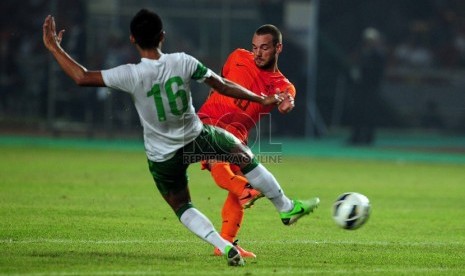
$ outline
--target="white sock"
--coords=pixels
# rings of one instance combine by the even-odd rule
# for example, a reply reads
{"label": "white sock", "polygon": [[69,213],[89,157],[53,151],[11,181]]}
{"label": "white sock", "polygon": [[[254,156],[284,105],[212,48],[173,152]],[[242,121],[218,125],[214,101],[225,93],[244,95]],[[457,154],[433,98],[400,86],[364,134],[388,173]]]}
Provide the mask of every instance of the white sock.
{"label": "white sock", "polygon": [[210,220],[198,210],[195,208],[189,208],[181,215],[180,219],[181,223],[185,226],[192,232],[205,241],[220,249],[224,255],[226,246],[233,245],[221,237],[214,227]]}
{"label": "white sock", "polygon": [[285,195],[280,186],[273,175],[260,163],[256,168],[246,174],[245,175],[248,180],[251,186],[256,189],[263,193],[274,205],[279,212],[287,212],[293,209],[293,205],[292,201]]}

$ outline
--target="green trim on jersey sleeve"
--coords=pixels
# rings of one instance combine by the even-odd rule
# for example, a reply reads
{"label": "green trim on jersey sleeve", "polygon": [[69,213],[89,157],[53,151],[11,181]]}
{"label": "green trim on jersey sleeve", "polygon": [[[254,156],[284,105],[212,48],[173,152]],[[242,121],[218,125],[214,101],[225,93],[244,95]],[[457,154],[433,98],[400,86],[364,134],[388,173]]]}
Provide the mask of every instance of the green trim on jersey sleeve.
{"label": "green trim on jersey sleeve", "polygon": [[208,70],[202,63],[198,63],[197,68],[191,77],[191,79],[198,80],[204,78]]}

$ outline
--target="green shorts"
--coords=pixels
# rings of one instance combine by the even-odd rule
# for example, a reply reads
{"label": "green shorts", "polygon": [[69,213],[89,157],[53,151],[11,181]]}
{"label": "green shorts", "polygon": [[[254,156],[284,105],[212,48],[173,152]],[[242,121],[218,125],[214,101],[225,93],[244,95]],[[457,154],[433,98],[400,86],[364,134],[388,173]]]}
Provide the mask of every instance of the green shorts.
{"label": "green shorts", "polygon": [[230,133],[220,128],[209,125],[204,125],[200,135],[190,143],[179,149],[171,159],[160,162],[155,162],[148,160],[149,169],[152,175],[158,189],[163,196],[169,193],[176,193],[186,188],[188,183],[187,167],[191,164],[204,160],[215,159],[241,165],[243,174],[253,170],[258,164],[258,160],[253,155],[248,147],[244,145],[234,136]]}

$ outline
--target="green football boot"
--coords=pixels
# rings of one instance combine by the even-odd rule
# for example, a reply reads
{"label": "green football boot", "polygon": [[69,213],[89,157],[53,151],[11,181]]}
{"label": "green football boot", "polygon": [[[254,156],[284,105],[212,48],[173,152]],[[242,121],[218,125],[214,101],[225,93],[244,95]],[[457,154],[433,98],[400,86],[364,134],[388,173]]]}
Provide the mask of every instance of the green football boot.
{"label": "green football boot", "polygon": [[245,263],[242,257],[238,251],[234,246],[227,246],[224,255],[226,256],[227,262],[229,266],[244,266],[245,264]]}
{"label": "green football boot", "polygon": [[307,215],[314,211],[318,206],[320,202],[319,198],[315,197],[308,200],[292,200],[294,204],[294,208],[291,211],[287,212],[282,212],[280,213],[280,217],[284,225],[291,225],[298,221],[299,219],[305,215]]}

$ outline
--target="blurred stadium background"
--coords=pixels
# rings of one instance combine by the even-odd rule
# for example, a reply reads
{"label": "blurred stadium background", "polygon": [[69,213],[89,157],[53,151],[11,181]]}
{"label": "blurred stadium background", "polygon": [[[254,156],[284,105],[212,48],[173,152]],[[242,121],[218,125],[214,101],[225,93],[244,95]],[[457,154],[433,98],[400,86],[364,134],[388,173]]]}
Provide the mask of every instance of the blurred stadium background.
{"label": "blurred stadium background", "polygon": [[[336,134],[348,137],[357,108],[353,104],[358,89],[357,80],[360,73],[362,40],[371,34],[366,29],[376,30],[381,40],[381,47],[385,60],[383,67],[378,69],[382,77],[375,107],[368,116],[374,119],[378,130],[399,133],[409,132],[459,136],[465,135],[465,0],[313,0],[309,1],[297,0],[175,0],[169,1],[127,0],[31,0],[21,1],[5,0],[0,2],[0,132],[7,135],[28,134],[53,136],[114,137],[139,137],[141,128],[130,98],[124,93],[92,88],[79,88],[60,72],[42,44],[42,22],[47,13],[55,15],[59,29],[67,29],[63,45],[76,59],[90,69],[107,68],[123,63],[138,62],[137,54],[128,41],[128,23],[135,12],[144,6],[157,10],[164,20],[168,39],[163,48],[164,52],[184,51],[196,57],[218,73],[229,52],[237,47],[250,48],[252,34],[260,24],[271,23],[281,28],[284,38],[284,51],[279,60],[280,69],[296,86],[298,93],[295,111],[287,116],[271,116],[272,128],[265,129],[277,137],[324,138]],[[201,95],[194,100],[198,107],[208,94],[206,86],[194,85],[194,92]]]}

